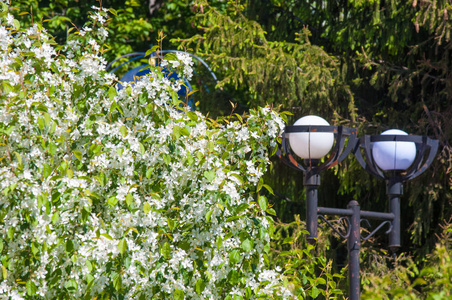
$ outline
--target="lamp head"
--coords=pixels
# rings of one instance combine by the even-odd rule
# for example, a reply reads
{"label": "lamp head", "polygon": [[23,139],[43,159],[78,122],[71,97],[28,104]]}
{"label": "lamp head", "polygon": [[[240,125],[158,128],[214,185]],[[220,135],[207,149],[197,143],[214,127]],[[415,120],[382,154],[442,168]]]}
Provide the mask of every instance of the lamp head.
{"label": "lamp head", "polygon": [[[326,132],[292,132],[289,136],[289,143],[292,150],[298,157],[305,159],[319,159],[329,153],[334,143],[334,134]],[[294,126],[301,126],[299,125],[307,126],[311,125],[318,126],[327,126],[331,125],[327,121],[320,117],[311,115],[298,119],[294,124]]]}
{"label": "lamp head", "polygon": [[[416,157],[416,146],[414,142],[400,141],[380,141],[374,143],[372,147],[372,155],[374,160],[378,167],[385,171],[392,171],[394,170],[403,171],[407,169],[411,166],[414,161]],[[384,131],[381,135],[408,135],[407,133],[401,130],[395,129],[389,129],[391,130]]]}

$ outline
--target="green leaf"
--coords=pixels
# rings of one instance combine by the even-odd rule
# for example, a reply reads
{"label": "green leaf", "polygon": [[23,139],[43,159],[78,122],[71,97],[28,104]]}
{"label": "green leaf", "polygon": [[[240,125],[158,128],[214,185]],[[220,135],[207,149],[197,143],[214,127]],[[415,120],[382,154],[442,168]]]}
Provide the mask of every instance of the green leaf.
{"label": "green leaf", "polygon": [[113,286],[117,292],[118,291],[121,290],[122,286],[122,279],[120,275],[121,274],[114,273],[113,276]]}
{"label": "green leaf", "polygon": [[108,233],[102,233],[101,235],[105,237],[110,240],[114,240],[113,239]]}
{"label": "green leaf", "polygon": [[233,236],[233,232],[230,232],[226,234],[224,238],[224,240],[226,240],[232,237]]}
{"label": "green leaf", "polygon": [[205,288],[205,282],[200,278],[199,278],[196,283],[195,288],[196,293],[199,295],[202,293]]}
{"label": "green leaf", "polygon": [[128,132],[127,127],[123,125],[120,127],[120,133],[121,133],[123,137],[127,136]]}
{"label": "green leaf", "polygon": [[229,254],[229,261],[231,265],[233,265],[237,263],[241,260],[241,255],[239,250],[232,250]]}
{"label": "green leaf", "polygon": [[6,95],[13,91],[13,87],[10,84],[10,83],[5,80],[3,81],[2,82],[3,90]]}
{"label": "green leaf", "polygon": [[74,249],[74,245],[73,241],[69,239],[70,240],[66,241],[65,246],[65,250],[67,253],[71,253]]}
{"label": "green leaf", "polygon": [[150,168],[146,170],[146,178],[148,178],[148,180],[151,176],[154,170],[154,168]]}
{"label": "green leaf", "polygon": [[23,168],[23,163],[21,155],[17,152],[14,152],[15,155],[18,162],[18,169],[22,170]]}
{"label": "green leaf", "polygon": [[176,91],[172,90],[170,91],[169,91],[172,97],[173,102],[171,103],[175,106],[177,106],[179,102],[178,95]]}
{"label": "green leaf", "polygon": [[185,295],[183,291],[178,289],[176,289],[174,293],[174,300],[183,300],[185,299]]}
{"label": "green leaf", "polygon": [[171,232],[174,228],[175,226],[175,223],[173,219],[169,218],[167,218],[167,224]]}
{"label": "green leaf", "polygon": [[236,215],[239,214],[247,209],[248,209],[249,205],[248,203],[243,203],[241,204],[235,209],[235,213]]}
{"label": "green leaf", "polygon": [[234,221],[238,219],[244,218],[246,216],[230,216],[232,217],[228,217],[226,220],[226,222],[229,222]]}
{"label": "green leaf", "polygon": [[228,280],[228,282],[232,285],[236,285],[238,283],[239,279],[239,272],[238,274],[237,270],[234,269],[230,271],[227,276]]}
{"label": "green leaf", "polygon": [[53,191],[51,196],[52,202],[53,203],[54,203],[58,202],[61,196],[61,193],[57,191]]}
{"label": "green leaf", "polygon": [[139,143],[140,147],[140,151],[141,155],[144,155],[145,151],[145,148],[143,144],[141,143]]}
{"label": "green leaf", "polygon": [[152,48],[147,50],[145,54],[145,58],[146,57],[150,55],[158,49],[159,47],[158,45],[154,45]]}
{"label": "green leaf", "polygon": [[196,113],[192,111],[189,111],[186,113],[187,115],[191,120],[196,122],[197,120],[198,122],[198,117]]}
{"label": "green leaf", "polygon": [[250,252],[254,247],[254,241],[247,238],[243,241],[241,247],[242,245],[242,249],[246,252]]}
{"label": "green leaf", "polygon": [[117,198],[113,196],[111,197],[107,200],[107,202],[111,207],[115,207],[119,200],[118,198],[117,200]]}
{"label": "green leaf", "polygon": [[314,298],[318,298],[316,297],[319,296],[320,292],[318,288],[314,286],[309,292],[309,294],[312,298],[316,299]]}
{"label": "green leaf", "polygon": [[38,120],[38,126],[41,131],[43,131],[45,127],[45,123],[43,118],[41,117],[39,117]]}
{"label": "green leaf", "polygon": [[268,208],[266,211],[267,213],[271,215],[276,216],[276,211],[272,208]]}
{"label": "green leaf", "polygon": [[98,176],[94,176],[94,177],[99,183],[102,187],[106,185],[107,181],[107,180],[106,176],[104,172],[100,172]]}
{"label": "green leaf", "polygon": [[132,94],[132,88],[130,85],[126,87],[126,92],[128,96],[131,96]]}
{"label": "green leaf", "polygon": [[241,184],[244,184],[245,181],[243,179],[240,175],[234,173],[232,174],[231,175],[238,179]]}
{"label": "green leaf", "polygon": [[44,115],[44,119],[46,128],[49,128],[51,123],[51,117],[49,113],[45,112]]}
{"label": "green leaf", "polygon": [[194,160],[193,156],[189,153],[187,153],[186,158],[188,159],[186,160],[189,166],[191,166],[193,164]]}
{"label": "green leaf", "polygon": [[222,240],[221,236],[218,236],[216,243],[217,249],[218,250],[220,249],[223,243],[223,238]]}
{"label": "green leaf", "polygon": [[53,214],[51,219],[53,224],[57,224],[56,223],[59,219],[59,211],[57,211],[54,213]]}
{"label": "green leaf", "polygon": [[118,15],[116,10],[112,8],[109,8],[108,11],[115,16],[117,16]]}
{"label": "green leaf", "polygon": [[47,164],[43,164],[43,167],[42,176],[45,178],[49,177],[52,172],[52,170],[51,166]]}
{"label": "green leaf", "polygon": [[176,125],[173,128],[173,133],[176,139],[180,139],[179,138],[181,135],[181,127],[180,127]]}
{"label": "green leaf", "polygon": [[151,209],[151,205],[147,202],[145,204],[144,202],[143,209],[144,213],[147,214],[148,214]]}
{"label": "green leaf", "polygon": [[7,233],[7,237],[11,240],[13,240],[15,232],[15,227],[11,226],[11,228],[10,226]]}
{"label": "green leaf", "polygon": [[149,103],[146,107],[146,114],[148,114],[152,111],[154,110],[154,105],[156,104],[152,103]]}
{"label": "green leaf", "polygon": [[263,211],[266,211],[268,206],[268,202],[266,197],[264,196],[259,196],[258,201],[258,203],[260,207]]}
{"label": "green leaf", "polygon": [[190,132],[188,128],[187,130],[187,127],[182,127],[180,131],[181,134],[185,136],[190,136]]}
{"label": "green leaf", "polygon": [[53,85],[52,84],[49,88],[49,95],[53,95],[56,90],[56,87]]}
{"label": "green leaf", "polygon": [[270,194],[274,195],[273,189],[268,185],[266,184],[262,184],[262,187],[266,188],[270,193]]}
{"label": "green leaf", "polygon": [[92,286],[92,282],[93,283],[95,278],[91,274],[87,274],[86,276],[86,280],[88,285],[86,288],[87,290]]}
{"label": "green leaf", "polygon": [[206,214],[206,221],[209,222],[210,222],[211,216],[213,212],[213,210],[209,210]]}
{"label": "green leaf", "polygon": [[170,259],[171,257],[171,248],[169,243],[167,242],[165,242],[162,247],[161,253],[162,251],[162,256],[166,259]]}
{"label": "green leaf", "polygon": [[126,92],[128,96],[131,96],[132,92],[132,88],[130,85],[126,87]]}
{"label": "green leaf", "polygon": [[113,86],[111,86],[108,91],[108,95],[111,101],[113,101],[114,98],[117,94],[116,88]]}
{"label": "green leaf", "polygon": [[129,206],[132,204],[134,199],[132,194],[130,193],[128,193],[126,197],[126,204]]}
{"label": "green leaf", "polygon": [[13,23],[16,30],[19,30],[20,28],[20,23],[17,19],[13,19]]}
{"label": "green leaf", "polygon": [[17,128],[15,126],[9,126],[5,131],[6,135],[10,136],[9,135]]}
{"label": "green leaf", "polygon": [[204,177],[208,179],[209,182],[212,182],[214,179],[216,174],[217,173],[213,170],[209,171],[204,171],[203,176],[204,174]]}
{"label": "green leaf", "polygon": [[79,151],[76,150],[72,152],[76,158],[80,161],[82,161],[82,153]]}
{"label": "green leaf", "polygon": [[211,141],[209,141],[208,144],[208,148],[209,152],[213,152],[214,150],[214,143]]}
{"label": "green leaf", "polygon": [[35,255],[39,253],[39,249],[36,242],[32,242],[34,243],[31,243],[31,254],[32,252],[34,256]]}
{"label": "green leaf", "polygon": [[116,103],[116,101],[113,101],[110,107],[110,112],[113,112],[115,109],[123,115],[124,115],[124,114],[119,104]]}
{"label": "green leaf", "polygon": [[123,254],[127,251],[128,248],[126,239],[123,239],[119,242],[118,247],[119,251],[122,255]]}
{"label": "green leaf", "polygon": [[30,296],[35,296],[37,289],[37,288],[34,282],[30,280],[28,281],[27,281],[26,285],[27,295]]}
{"label": "green leaf", "polygon": [[270,245],[268,242],[263,248],[264,252],[267,253],[270,251]]}
{"label": "green leaf", "polygon": [[92,261],[86,260],[85,263],[90,273],[91,272],[92,272],[94,268],[91,262]]}
{"label": "green leaf", "polygon": [[8,272],[7,271],[6,267],[2,265],[2,278],[3,280],[7,279]]}
{"label": "green leaf", "polygon": [[422,278],[416,278],[413,283],[413,286],[422,285],[424,285],[428,283]]}
{"label": "green leaf", "polygon": [[282,245],[290,243],[293,243],[294,239],[292,236],[289,236],[285,237],[282,243]]}

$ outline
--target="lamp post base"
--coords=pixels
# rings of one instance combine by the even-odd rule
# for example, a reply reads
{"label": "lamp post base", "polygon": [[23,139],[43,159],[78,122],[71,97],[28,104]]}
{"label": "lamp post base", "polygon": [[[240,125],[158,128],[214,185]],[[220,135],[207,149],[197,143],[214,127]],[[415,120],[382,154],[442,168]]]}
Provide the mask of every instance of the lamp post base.
{"label": "lamp post base", "polygon": [[[324,221],[341,237],[347,240],[349,277],[349,300],[360,300],[360,265],[359,258],[360,256],[361,240],[367,240],[386,225],[389,225],[389,229],[386,233],[391,233],[393,229],[392,223],[397,222],[395,213],[387,213],[368,211],[362,211],[358,202],[352,199],[349,203],[346,209],[331,208],[323,207],[318,207],[316,216]],[[361,236],[361,218],[378,220],[383,221],[379,226],[366,236]],[[335,228],[335,226],[326,219],[325,215],[341,216],[341,219],[346,219],[347,223],[347,229],[345,233]],[[398,233],[394,234],[395,239]]]}
{"label": "lamp post base", "polygon": [[360,300],[360,264],[359,259],[361,243],[360,222],[360,207],[357,201],[354,200],[349,202],[348,208],[352,210],[352,214],[349,218],[350,234],[347,240],[348,247],[349,269],[349,294],[350,300]]}

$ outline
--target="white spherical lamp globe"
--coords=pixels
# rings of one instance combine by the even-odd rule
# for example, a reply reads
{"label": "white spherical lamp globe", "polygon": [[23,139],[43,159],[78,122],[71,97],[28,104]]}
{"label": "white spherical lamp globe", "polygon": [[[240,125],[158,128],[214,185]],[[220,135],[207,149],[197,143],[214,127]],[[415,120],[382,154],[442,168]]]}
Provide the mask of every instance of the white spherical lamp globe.
{"label": "white spherical lamp globe", "polygon": [[[381,141],[383,142],[374,142],[372,149],[372,155],[375,162],[381,169],[386,171],[395,170],[405,170],[410,167],[414,160],[416,156],[416,146],[414,142],[397,141],[399,142]],[[407,133],[401,130],[395,129],[391,129],[382,133],[382,135],[408,135]]]}
{"label": "white spherical lamp globe", "polygon": [[[333,145],[334,141],[334,133],[316,132],[296,132],[289,134],[289,143],[292,150],[295,154],[301,158],[306,159],[319,159],[326,155],[331,149]],[[294,124],[294,126],[301,125],[313,125],[317,126],[320,125],[329,126],[330,124],[324,119],[320,117],[311,115],[300,118]]]}

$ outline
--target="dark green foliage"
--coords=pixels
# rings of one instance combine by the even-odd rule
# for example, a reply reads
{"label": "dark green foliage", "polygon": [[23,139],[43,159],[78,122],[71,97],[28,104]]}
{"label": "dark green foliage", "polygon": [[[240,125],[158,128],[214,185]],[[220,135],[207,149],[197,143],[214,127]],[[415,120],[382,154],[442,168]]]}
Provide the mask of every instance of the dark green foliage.
{"label": "dark green foliage", "polygon": [[[399,128],[412,134],[427,135],[440,140],[440,149],[437,158],[426,174],[406,184],[402,204],[403,249],[413,251],[421,257],[434,247],[434,234],[439,232],[438,225],[452,214],[452,162],[451,158],[452,124],[452,89],[450,41],[452,6],[445,1],[326,1],[248,1],[247,6],[232,5],[227,13],[206,9],[199,16],[200,34],[185,41],[201,54],[205,55],[222,76],[224,88],[232,90],[251,106],[264,103],[284,104],[284,108],[294,113],[293,121],[300,116],[312,113],[319,114],[337,123],[359,128],[360,134],[377,134],[389,128]],[[364,209],[382,211],[387,203],[384,182],[372,178],[351,157],[334,171],[325,173],[320,195],[322,206],[345,207],[347,202],[354,198],[360,201]],[[278,216],[287,221],[292,220],[294,210],[303,213],[302,174],[290,171],[276,161],[268,178],[279,197],[271,197]],[[309,84],[303,74],[297,74],[297,67],[309,75]],[[380,247],[385,247],[385,235],[379,235]],[[309,55],[311,49],[316,55]]]}
{"label": "dark green foliage", "polygon": [[[337,63],[337,72],[332,76],[335,86],[340,85],[351,91],[348,112],[344,107],[343,94],[336,91],[328,95],[334,110],[340,117],[331,119],[331,110],[316,99],[316,110],[312,110],[308,102],[301,101],[301,112],[288,105],[284,106],[295,114],[292,122],[302,115],[317,113],[337,124],[344,124],[358,128],[360,134],[377,134],[389,128],[399,128],[412,134],[427,135],[440,140],[440,150],[434,163],[427,173],[405,185],[405,193],[402,200],[403,247],[425,254],[434,246],[433,233],[438,232],[438,224],[452,214],[452,162],[451,158],[452,126],[452,94],[451,51],[452,7],[448,1],[278,1],[250,1],[246,9],[249,18],[257,21],[265,31],[267,40],[287,44],[293,43],[300,34],[309,30],[309,40],[312,45],[321,46]],[[320,190],[322,203],[344,208],[347,202],[354,198],[360,201],[364,209],[381,211],[387,203],[383,182],[371,178],[351,157],[333,173],[326,173]],[[283,192],[292,202],[276,199],[284,205],[303,198],[297,190],[301,188],[301,174],[296,175],[279,166],[275,166],[275,172],[271,177],[275,184],[275,192]],[[282,210],[281,216],[291,215],[289,210]],[[344,119],[353,121],[343,123]],[[303,210],[303,201],[299,205]]]}
{"label": "dark green foliage", "polygon": [[283,105],[285,109],[301,111],[305,114],[310,113],[325,114],[333,118],[337,118],[341,115],[346,115],[353,119],[356,117],[353,97],[347,85],[340,80],[340,70],[339,60],[325,52],[321,47],[311,44],[309,37],[311,32],[307,29],[298,32],[293,42],[267,40],[266,32],[259,23],[248,19],[245,15],[245,9],[243,5],[231,1],[226,12],[221,11],[205,2],[202,9],[197,16],[197,24],[202,33],[181,41],[181,48],[193,48],[195,52],[207,58],[214,70],[221,74],[220,87],[229,90],[236,90],[239,102],[248,106],[271,104],[276,106]]}
{"label": "dark green foliage", "polygon": [[287,278],[287,285],[293,293],[302,299],[309,297],[313,299],[346,299],[343,290],[346,290],[346,280],[343,272],[335,272],[332,261],[325,258],[329,248],[327,235],[332,233],[328,230],[320,230],[319,238],[316,246],[311,245],[306,242],[307,231],[305,229],[305,223],[300,220],[300,215],[296,214],[294,222],[289,223],[277,222],[273,235],[272,254],[271,261],[276,266],[284,266],[285,274]]}
{"label": "dark green foliage", "polygon": [[442,233],[433,253],[428,255],[422,263],[415,263],[411,258],[400,255],[396,260],[388,262],[383,259],[378,259],[382,253],[367,256],[377,258],[368,268],[363,280],[364,285],[364,289],[362,297],[366,299],[451,299],[452,295],[452,247],[451,243],[452,237],[452,227],[451,223],[447,223],[442,226]]}
{"label": "dark green foliage", "polygon": [[[109,37],[106,42],[110,51],[106,52],[105,57],[109,62],[119,56],[133,52],[148,50],[157,39],[159,31],[170,32],[172,37],[184,37],[194,33],[190,21],[190,2],[185,0],[173,1],[164,1],[157,10],[149,8],[149,0],[105,0],[101,1],[95,0],[49,0],[45,1],[31,0],[16,0],[12,4],[18,8],[15,12],[21,22],[25,26],[31,22],[43,20],[48,31],[55,37],[57,42],[63,44],[69,32],[81,29],[91,20],[89,17],[93,6],[102,7],[109,9],[111,18],[109,29]],[[166,49],[175,47],[166,39],[164,45]]]}

